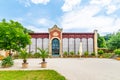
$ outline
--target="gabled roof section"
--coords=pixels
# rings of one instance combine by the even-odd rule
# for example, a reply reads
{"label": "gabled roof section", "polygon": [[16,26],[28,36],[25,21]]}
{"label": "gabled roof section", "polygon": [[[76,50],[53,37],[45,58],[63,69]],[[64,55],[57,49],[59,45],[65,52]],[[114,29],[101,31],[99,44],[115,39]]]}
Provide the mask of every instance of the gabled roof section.
{"label": "gabled roof section", "polygon": [[54,30],[58,30],[58,31],[62,32],[62,28],[60,28],[56,25],[52,26],[54,27],[48,29],[49,31],[50,32]]}

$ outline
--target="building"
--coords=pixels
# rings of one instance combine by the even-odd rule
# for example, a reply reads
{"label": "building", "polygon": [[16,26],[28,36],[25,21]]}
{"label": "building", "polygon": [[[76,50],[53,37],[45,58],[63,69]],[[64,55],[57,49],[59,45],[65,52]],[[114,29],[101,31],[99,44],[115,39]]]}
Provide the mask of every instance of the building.
{"label": "building", "polygon": [[30,33],[30,34],[32,38],[31,37],[32,44],[27,47],[28,51],[34,53],[38,52],[37,48],[48,49],[49,53],[49,55],[54,56],[58,56],[62,57],[64,52],[67,51],[68,53],[72,51],[73,51],[76,55],[79,51],[81,56],[82,54],[83,56],[84,52],[88,51],[90,53],[95,52],[97,57],[97,30],[96,30],[92,33],[64,33],[61,31],[63,30],[58,27],[56,26],[58,25],[54,25],[53,27],[48,29],[49,32],[47,33]]}

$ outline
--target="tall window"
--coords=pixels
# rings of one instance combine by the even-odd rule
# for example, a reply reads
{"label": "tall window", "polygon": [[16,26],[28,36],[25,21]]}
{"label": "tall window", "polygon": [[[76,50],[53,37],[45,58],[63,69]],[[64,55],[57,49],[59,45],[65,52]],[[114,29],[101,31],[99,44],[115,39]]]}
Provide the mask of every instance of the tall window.
{"label": "tall window", "polygon": [[52,55],[54,56],[55,54],[55,56],[59,55],[59,51],[60,45],[59,40],[56,38],[52,40]]}

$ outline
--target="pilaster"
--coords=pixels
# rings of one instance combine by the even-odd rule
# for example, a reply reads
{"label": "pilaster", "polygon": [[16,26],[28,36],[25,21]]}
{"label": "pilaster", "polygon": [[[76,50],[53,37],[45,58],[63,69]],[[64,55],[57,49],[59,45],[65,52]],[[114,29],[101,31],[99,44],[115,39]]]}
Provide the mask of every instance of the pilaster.
{"label": "pilaster", "polygon": [[96,56],[98,56],[98,52],[97,41],[97,30],[94,30],[94,51]]}

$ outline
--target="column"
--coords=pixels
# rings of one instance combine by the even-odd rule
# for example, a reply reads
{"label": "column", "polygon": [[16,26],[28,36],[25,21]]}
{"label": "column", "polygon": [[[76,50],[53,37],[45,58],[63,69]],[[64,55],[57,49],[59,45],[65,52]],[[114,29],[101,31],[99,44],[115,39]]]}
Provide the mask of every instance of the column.
{"label": "column", "polygon": [[96,56],[98,56],[97,49],[98,49],[97,46],[97,30],[94,30],[94,44],[93,42],[94,46],[94,51]]}
{"label": "column", "polygon": [[52,46],[51,48],[52,44],[52,40],[49,39],[49,46],[48,44],[49,48],[48,46],[49,50],[49,56],[52,57]]}
{"label": "column", "polygon": [[76,42],[74,37],[74,53],[75,55],[76,53],[76,43],[75,42]]}
{"label": "column", "polygon": [[[88,50],[88,38],[86,38],[87,40],[87,52]],[[89,52],[88,51],[88,53],[89,53]]]}
{"label": "column", "polygon": [[69,53],[69,37],[68,39],[68,55]]}
{"label": "column", "polygon": [[42,39],[42,50],[43,48],[43,37]]}
{"label": "column", "polygon": [[80,41],[79,50],[79,52],[80,58],[83,54],[82,45],[82,41]]}
{"label": "column", "polygon": [[35,54],[37,51],[37,39],[36,37],[35,46]]}
{"label": "column", "polygon": [[62,46],[63,43],[61,38],[60,43],[60,57],[63,57],[63,52],[62,48],[63,44]]}

